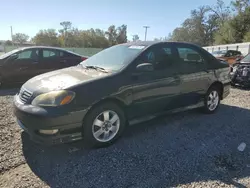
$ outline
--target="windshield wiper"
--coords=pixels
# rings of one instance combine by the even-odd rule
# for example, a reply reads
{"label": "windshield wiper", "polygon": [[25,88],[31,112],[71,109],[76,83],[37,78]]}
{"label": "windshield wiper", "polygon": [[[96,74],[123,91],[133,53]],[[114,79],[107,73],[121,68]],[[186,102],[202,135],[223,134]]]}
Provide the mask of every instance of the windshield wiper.
{"label": "windshield wiper", "polygon": [[109,72],[107,70],[102,67],[96,66],[85,66],[84,64],[84,68],[85,67],[88,69],[92,69],[99,70],[105,72]]}

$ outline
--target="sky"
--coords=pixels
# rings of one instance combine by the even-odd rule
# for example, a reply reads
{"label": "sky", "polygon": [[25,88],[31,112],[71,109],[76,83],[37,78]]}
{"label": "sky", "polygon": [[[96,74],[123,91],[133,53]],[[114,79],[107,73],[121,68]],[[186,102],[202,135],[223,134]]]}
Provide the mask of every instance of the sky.
{"label": "sky", "polygon": [[[217,0],[122,0],[124,1],[116,0],[41,0],[1,0],[0,7],[1,12],[0,23],[0,40],[11,40],[11,32],[10,25],[13,29],[13,34],[18,33],[24,33],[32,37],[41,29],[46,29],[51,28],[60,29],[60,22],[65,21],[71,21],[73,27],[80,29],[99,28],[105,30],[111,25],[119,26],[123,24],[127,24],[127,31],[128,39],[132,40],[132,35],[137,34],[139,35],[140,39],[144,39],[145,30],[144,25],[150,26],[147,35],[147,41],[166,36],[182,23],[190,14],[191,10],[203,5],[214,5]],[[224,0],[225,3],[229,4],[231,0]]]}

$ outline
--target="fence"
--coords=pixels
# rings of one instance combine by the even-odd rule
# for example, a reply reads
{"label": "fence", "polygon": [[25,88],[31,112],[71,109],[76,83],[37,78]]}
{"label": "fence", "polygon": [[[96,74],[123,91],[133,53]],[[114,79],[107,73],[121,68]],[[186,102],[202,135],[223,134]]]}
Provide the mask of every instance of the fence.
{"label": "fence", "polygon": [[202,47],[206,50],[211,53],[215,51],[226,50],[235,50],[239,51],[244,55],[248,55],[246,54],[250,53],[250,43],[239,43],[235,44],[230,44],[224,45],[210,46]]}
{"label": "fence", "polygon": [[[72,51],[81,55],[90,56],[91,56],[101,51],[103,49],[101,48],[62,48],[70,51]],[[21,47],[19,46],[5,46],[3,47],[4,51],[4,52],[8,52],[15,49]]]}

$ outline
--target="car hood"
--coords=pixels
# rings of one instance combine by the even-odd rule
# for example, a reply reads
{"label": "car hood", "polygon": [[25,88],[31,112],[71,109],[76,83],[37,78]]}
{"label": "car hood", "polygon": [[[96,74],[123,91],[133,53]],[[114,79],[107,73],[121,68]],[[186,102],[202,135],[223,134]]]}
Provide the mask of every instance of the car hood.
{"label": "car hood", "polygon": [[71,67],[58,70],[42,74],[34,77],[27,81],[22,87],[22,88],[27,90],[30,92],[39,94],[41,93],[45,93],[51,91],[66,89],[73,86],[84,83],[85,82],[90,81],[103,77],[110,75],[112,73],[107,73],[95,70],[96,69],[87,69],[83,68],[80,66],[74,66],[76,67]]}

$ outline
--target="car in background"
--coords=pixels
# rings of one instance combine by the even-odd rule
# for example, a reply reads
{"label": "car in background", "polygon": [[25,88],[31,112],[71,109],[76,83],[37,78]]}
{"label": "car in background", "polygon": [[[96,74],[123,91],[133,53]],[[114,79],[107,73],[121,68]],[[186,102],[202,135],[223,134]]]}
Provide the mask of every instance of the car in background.
{"label": "car in background", "polygon": [[187,43],[146,41],[140,42],[119,44],[108,48],[92,56],[78,66],[67,68],[36,76],[25,83],[14,98],[14,113],[20,126],[28,133],[33,141],[45,144],[58,144],[83,139],[85,144],[89,147],[102,147],[111,144],[121,136],[128,123],[139,122],[162,114],[166,112],[174,112],[201,107],[207,113],[212,114],[218,109],[220,102],[230,93],[229,64],[221,62],[201,47]]}
{"label": "car in background", "polygon": [[236,61],[236,59],[242,59],[243,57],[242,53],[240,51],[232,50],[222,50],[220,51],[216,51],[212,52],[213,57],[214,56],[218,59],[222,61],[226,61],[230,65],[234,64]]}
{"label": "car in background", "polygon": [[250,85],[250,53],[243,58],[243,59],[236,63],[231,66],[230,76],[231,78],[231,83],[233,86],[238,85],[246,87],[249,87]]}
{"label": "car in background", "polygon": [[20,48],[13,50],[4,54],[0,55],[0,85],[5,84],[23,83],[29,79],[40,74],[60,69],[68,67],[77,65],[88,58],[87,56],[82,56],[73,52],[59,48],[38,46],[28,47]]}

